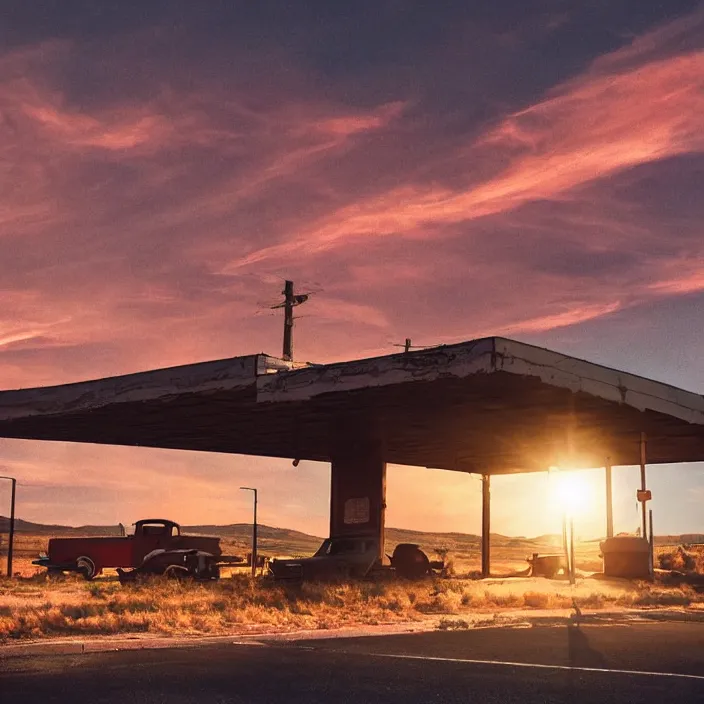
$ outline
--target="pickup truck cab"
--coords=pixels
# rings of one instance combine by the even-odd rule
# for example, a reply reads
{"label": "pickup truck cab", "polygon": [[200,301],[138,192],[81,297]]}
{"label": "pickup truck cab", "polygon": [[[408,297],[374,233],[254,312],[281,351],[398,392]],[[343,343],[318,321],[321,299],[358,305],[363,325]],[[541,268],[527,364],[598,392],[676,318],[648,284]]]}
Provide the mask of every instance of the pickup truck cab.
{"label": "pickup truck cab", "polygon": [[85,579],[91,580],[105,568],[135,568],[141,565],[146,555],[156,550],[196,549],[218,557],[222,554],[218,537],[182,535],[180,525],[167,519],[145,519],[136,522],[134,535],[126,536],[53,538],[49,540],[48,552],[32,563],[45,567],[54,574],[66,571],[75,571],[81,573]]}

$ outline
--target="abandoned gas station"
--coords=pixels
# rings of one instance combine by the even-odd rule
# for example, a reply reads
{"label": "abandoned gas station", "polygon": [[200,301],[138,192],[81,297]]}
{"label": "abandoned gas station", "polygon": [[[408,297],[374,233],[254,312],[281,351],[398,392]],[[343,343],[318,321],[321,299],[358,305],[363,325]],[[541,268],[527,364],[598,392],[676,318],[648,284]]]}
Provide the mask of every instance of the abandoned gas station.
{"label": "abandoned gas station", "polygon": [[482,475],[482,572],[489,575],[490,485],[492,475],[545,471],[549,468],[605,468],[606,536],[613,533],[611,502],[611,467],[621,465],[640,465],[643,518],[648,497],[644,465],[704,461],[704,397],[665,384],[508,339],[492,337],[459,344],[335,364],[294,364],[263,353],[58,386],[0,392],[0,437],[182,449],[331,462],[330,535],[369,533],[379,537],[383,551],[386,463],[421,466]]}

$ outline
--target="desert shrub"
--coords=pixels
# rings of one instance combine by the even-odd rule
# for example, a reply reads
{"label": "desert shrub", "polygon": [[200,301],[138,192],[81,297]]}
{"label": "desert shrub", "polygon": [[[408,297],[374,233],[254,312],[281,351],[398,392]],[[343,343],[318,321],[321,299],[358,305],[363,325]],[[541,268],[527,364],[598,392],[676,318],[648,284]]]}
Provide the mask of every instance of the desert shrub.
{"label": "desert shrub", "polygon": [[461,602],[460,602],[462,606],[467,607],[471,606],[476,603],[477,600],[475,595],[469,591],[463,591],[461,598]]}
{"label": "desert shrub", "polygon": [[99,605],[88,604],[74,605],[64,605],[59,608],[59,613],[66,618],[74,620],[84,619],[98,615],[104,611],[104,608]]}
{"label": "desert shrub", "polygon": [[523,596],[524,605],[530,608],[546,608],[550,601],[550,595],[544,592],[526,592]]}
{"label": "desert shrub", "polygon": [[462,619],[456,619],[442,618],[438,623],[437,628],[440,630],[465,630],[470,628],[470,624],[466,620]]}
{"label": "desert shrub", "polygon": [[505,608],[514,608],[522,606],[524,602],[522,597],[514,593],[504,594],[493,594],[486,590],[484,595],[486,603]]}
{"label": "desert shrub", "polygon": [[658,557],[659,564],[662,569],[682,571],[696,571],[699,565],[701,556],[695,552],[686,550],[682,545],[675,548],[661,551]]}
{"label": "desert shrub", "polygon": [[417,601],[414,605],[415,609],[423,613],[455,613],[460,609],[462,595],[456,591],[443,591],[432,594],[427,600]]}
{"label": "desert shrub", "polygon": [[89,583],[86,588],[91,597],[99,599],[105,599],[105,592],[101,584],[94,583]]}
{"label": "desert shrub", "polygon": [[635,606],[688,606],[692,601],[692,595],[691,590],[684,589],[648,589],[631,595],[630,603]]}
{"label": "desert shrub", "polygon": [[396,613],[400,613],[405,610],[405,606],[402,602],[397,596],[393,598],[388,600],[384,603],[384,607],[388,610]]}
{"label": "desert shrub", "polygon": [[385,596],[388,590],[388,584],[382,581],[375,581],[368,583],[362,583],[360,586],[360,591],[362,598],[368,600],[369,598]]}
{"label": "desert shrub", "polygon": [[605,598],[603,594],[596,592],[594,592],[577,600],[580,607],[589,608],[602,608],[605,602]]}

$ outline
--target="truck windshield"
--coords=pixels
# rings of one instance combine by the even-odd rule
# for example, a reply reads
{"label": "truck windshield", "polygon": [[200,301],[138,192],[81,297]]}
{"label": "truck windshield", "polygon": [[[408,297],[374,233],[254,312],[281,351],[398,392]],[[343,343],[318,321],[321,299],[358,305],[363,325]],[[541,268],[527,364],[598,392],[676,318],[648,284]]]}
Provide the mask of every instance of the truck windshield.
{"label": "truck windshield", "polygon": [[143,525],[142,530],[142,534],[145,536],[155,536],[168,535],[168,531],[166,526],[162,525]]}
{"label": "truck windshield", "polygon": [[316,551],[315,556],[319,556],[326,555],[330,554],[330,547],[331,541],[327,538],[322,544],[318,550]]}

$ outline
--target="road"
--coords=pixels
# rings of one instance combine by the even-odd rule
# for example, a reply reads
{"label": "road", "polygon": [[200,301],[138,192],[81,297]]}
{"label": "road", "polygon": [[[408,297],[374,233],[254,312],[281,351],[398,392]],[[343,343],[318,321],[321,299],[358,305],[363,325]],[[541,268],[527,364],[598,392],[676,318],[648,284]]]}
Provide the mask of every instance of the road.
{"label": "road", "polygon": [[625,626],[539,627],[520,629],[491,629],[372,637],[247,644],[223,644],[194,647],[26,657],[0,660],[0,702],[72,702],[76,704],[167,702],[175,704],[197,702],[284,702],[288,704],[324,702],[374,702],[414,704],[418,702],[519,702],[523,704],[551,702],[632,702],[648,703],[704,701],[704,623],[655,623]]}

